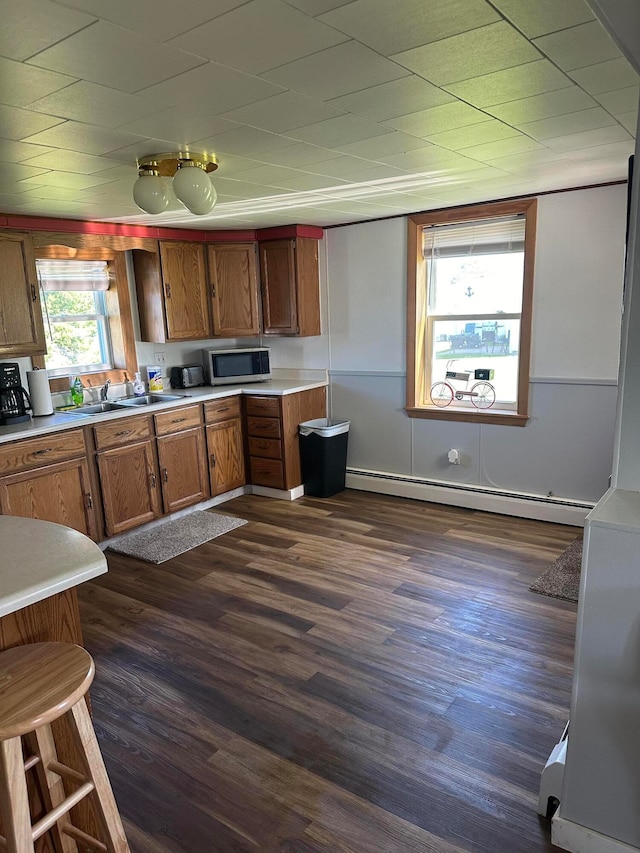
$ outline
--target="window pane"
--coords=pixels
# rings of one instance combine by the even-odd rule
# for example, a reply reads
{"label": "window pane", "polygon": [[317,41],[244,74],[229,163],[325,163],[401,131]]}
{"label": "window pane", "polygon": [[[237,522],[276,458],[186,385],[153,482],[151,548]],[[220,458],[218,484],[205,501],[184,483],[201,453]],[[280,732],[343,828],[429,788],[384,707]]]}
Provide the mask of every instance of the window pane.
{"label": "window pane", "polygon": [[[478,369],[494,370],[494,376],[491,382],[496,392],[496,404],[514,404],[517,400],[520,320],[468,320],[433,320],[433,327],[431,361],[431,383],[445,380],[447,369],[462,372],[470,372],[469,382],[450,381],[455,390],[469,390],[474,382],[474,371]],[[461,404],[468,405],[469,398],[465,397]],[[461,405],[455,401],[453,405]]]}
{"label": "window pane", "polygon": [[429,309],[431,314],[476,314],[521,313],[524,264],[524,251],[478,255],[459,255],[451,257],[431,258],[428,262],[429,288]]}
{"label": "window pane", "polygon": [[45,362],[47,369],[54,371],[70,370],[79,372],[112,367],[110,342],[103,293],[97,292],[65,291],[46,291],[44,295],[44,320],[47,351]]}
{"label": "window pane", "polygon": [[76,315],[83,315],[99,313],[96,305],[95,294],[91,292],[55,291],[45,291],[44,295],[46,304],[46,308],[50,317]]}

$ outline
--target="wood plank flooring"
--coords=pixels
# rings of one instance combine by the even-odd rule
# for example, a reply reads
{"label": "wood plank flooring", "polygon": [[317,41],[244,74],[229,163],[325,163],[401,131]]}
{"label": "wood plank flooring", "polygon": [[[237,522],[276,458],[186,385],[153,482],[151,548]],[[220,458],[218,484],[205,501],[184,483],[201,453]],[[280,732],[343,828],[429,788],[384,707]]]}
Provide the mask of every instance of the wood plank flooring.
{"label": "wood plank flooring", "polygon": [[92,693],[95,724],[133,853],[271,853],[535,853],[552,850],[547,822],[535,814],[540,773],[568,718],[576,605],[531,593],[527,587],[579,533],[578,529],[348,490],[328,500],[305,498],[292,503],[253,496],[240,497],[216,509],[247,519],[249,523],[159,567],[107,551],[110,573],[78,588],[86,644],[96,660],[97,674]]}

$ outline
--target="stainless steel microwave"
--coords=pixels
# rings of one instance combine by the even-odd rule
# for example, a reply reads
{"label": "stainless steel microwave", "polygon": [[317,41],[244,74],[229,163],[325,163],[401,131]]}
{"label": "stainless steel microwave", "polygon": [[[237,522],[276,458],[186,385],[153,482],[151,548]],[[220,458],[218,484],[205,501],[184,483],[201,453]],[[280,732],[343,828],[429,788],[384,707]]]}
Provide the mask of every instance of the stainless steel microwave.
{"label": "stainless steel microwave", "polygon": [[271,379],[269,355],[269,349],[264,347],[256,347],[254,348],[213,349],[203,351],[203,361],[210,385],[235,384],[263,381]]}

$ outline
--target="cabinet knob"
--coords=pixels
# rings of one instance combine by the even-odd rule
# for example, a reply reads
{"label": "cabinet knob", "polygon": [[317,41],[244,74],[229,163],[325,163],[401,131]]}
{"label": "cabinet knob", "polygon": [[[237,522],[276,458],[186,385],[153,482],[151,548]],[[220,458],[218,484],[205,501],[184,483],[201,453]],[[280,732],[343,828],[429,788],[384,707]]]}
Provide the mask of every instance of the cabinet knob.
{"label": "cabinet knob", "polygon": [[216,461],[215,454],[212,453],[210,456],[210,463],[211,467],[215,467],[216,465]]}
{"label": "cabinet knob", "polygon": [[163,480],[166,484],[167,483],[169,478],[168,475],[168,471],[166,467],[164,467],[162,473]]}
{"label": "cabinet knob", "polygon": [[151,472],[150,477],[150,484],[152,488],[156,488],[156,477],[155,473]]}
{"label": "cabinet knob", "polygon": [[91,493],[87,493],[86,496],[86,504],[88,509],[92,509],[93,508],[93,504],[92,497]]}
{"label": "cabinet knob", "polygon": [[117,431],[115,435],[119,437],[129,435],[133,433],[132,429],[124,429],[126,430]]}

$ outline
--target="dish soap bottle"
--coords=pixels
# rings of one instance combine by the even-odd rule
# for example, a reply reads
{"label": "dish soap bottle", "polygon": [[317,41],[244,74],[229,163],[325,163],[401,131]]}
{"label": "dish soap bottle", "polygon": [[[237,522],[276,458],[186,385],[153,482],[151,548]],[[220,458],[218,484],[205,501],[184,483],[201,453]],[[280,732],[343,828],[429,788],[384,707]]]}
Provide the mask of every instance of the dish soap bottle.
{"label": "dish soap bottle", "polygon": [[134,381],[133,386],[134,395],[137,397],[145,395],[146,391],[144,383],[141,378],[140,372],[136,372]]}
{"label": "dish soap bottle", "polygon": [[72,401],[75,406],[81,406],[84,401],[84,391],[83,387],[82,382],[79,376],[76,377],[71,387],[71,397]]}

